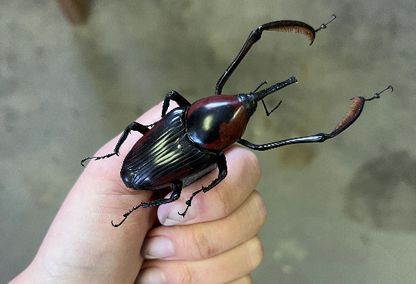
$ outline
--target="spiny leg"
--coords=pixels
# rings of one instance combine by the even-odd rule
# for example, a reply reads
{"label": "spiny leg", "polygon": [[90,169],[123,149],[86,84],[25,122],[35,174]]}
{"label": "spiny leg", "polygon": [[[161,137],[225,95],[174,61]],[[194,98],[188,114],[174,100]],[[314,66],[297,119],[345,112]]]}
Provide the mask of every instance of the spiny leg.
{"label": "spiny leg", "polygon": [[173,192],[171,194],[169,198],[165,198],[156,200],[148,203],[142,202],[134,207],[123,215],[123,220],[117,224],[114,224],[112,219],[111,224],[115,227],[117,227],[124,223],[124,222],[131,213],[141,207],[143,208],[147,208],[161,205],[173,202],[177,200],[180,197],[182,189],[182,182],[179,181],[172,184],[172,188]]}
{"label": "spiny leg", "polygon": [[307,143],[323,142],[334,137],[338,135],[344,131],[356,121],[362,112],[365,102],[380,98],[380,94],[389,89],[393,91],[392,86],[388,86],[380,92],[369,98],[360,97],[352,98],[353,102],[350,109],[341,121],[340,121],[332,132],[327,134],[325,133],[319,133],[315,135],[293,138],[269,143],[265,144],[254,144],[244,139],[240,138],[238,142],[239,143],[249,148],[254,150],[263,151],[292,144]]}
{"label": "spiny leg", "polygon": [[115,155],[119,156],[119,150],[122,144],[124,143],[131,131],[137,131],[141,133],[141,134],[145,134],[149,130],[148,126],[143,125],[137,122],[133,122],[129,125],[128,125],[122,134],[117,143],[113,152],[104,156],[96,157],[93,156],[84,158],[81,162],[81,166],[85,167],[84,162],[91,159],[98,160],[106,158],[108,158]]}
{"label": "spiny leg", "polygon": [[187,207],[186,208],[183,213],[177,213],[183,217],[185,217],[188,210],[192,203],[193,198],[198,194],[202,192],[206,193],[220,183],[227,175],[227,164],[226,159],[224,154],[221,154],[218,159],[217,164],[219,172],[218,177],[213,181],[207,187],[203,187],[199,190],[194,192],[191,196],[186,202]]}
{"label": "spiny leg", "polygon": [[321,24],[320,28],[316,29],[316,30],[309,25],[305,23],[298,21],[286,20],[270,22],[263,25],[252,31],[238,54],[236,57],[217,82],[215,90],[215,94],[221,94],[224,86],[234,71],[238,66],[244,58],[253,45],[261,38],[263,31],[267,31],[271,30],[281,32],[291,32],[300,33],[306,35],[310,40],[312,45],[315,38],[316,33],[322,29],[327,28],[325,27],[337,17],[332,14],[332,19],[325,24]]}

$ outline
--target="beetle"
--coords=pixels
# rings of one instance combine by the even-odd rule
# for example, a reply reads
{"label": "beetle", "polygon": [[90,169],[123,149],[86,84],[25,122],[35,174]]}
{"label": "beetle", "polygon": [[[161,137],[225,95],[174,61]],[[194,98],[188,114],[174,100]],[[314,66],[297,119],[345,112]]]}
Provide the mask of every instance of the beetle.
{"label": "beetle", "polygon": [[[318,31],[327,27],[337,16],[333,15],[331,19],[316,30],[304,22],[290,20],[276,21],[267,23],[252,31],[239,53],[217,82],[214,95],[198,100],[192,104],[176,91],[172,91],[166,95],[163,104],[160,120],[150,125],[143,125],[137,122],[133,122],[127,126],[118,141],[112,153],[98,157],[86,157],[80,162],[84,166],[85,161],[92,159],[99,160],[119,154],[119,150],[131,131],[137,131],[144,135],[135,144],[125,158],[121,168],[120,175],[126,187],[136,190],[156,190],[169,188],[172,192],[169,197],[147,202],[141,202],[123,215],[124,219],[117,224],[111,223],[114,227],[120,226],[132,212],[141,207],[145,208],[170,203],[178,199],[183,188],[218,167],[218,177],[207,186],[195,191],[186,202],[186,209],[181,213],[177,212],[184,217],[192,203],[193,197],[202,192],[206,193],[220,183],[227,175],[227,162],[223,152],[236,142],[253,150],[263,151],[291,144],[323,142],[336,136],[353,124],[362,112],[364,103],[380,97],[381,93],[388,89],[394,90],[389,86],[370,98],[359,97],[353,98],[351,109],[331,133],[319,133],[315,135],[294,138],[258,145],[241,138],[251,116],[256,110],[258,102],[261,101],[268,117],[280,105],[281,101],[270,112],[263,100],[266,96],[297,82],[297,78],[293,77],[259,91],[263,83],[253,92],[234,95],[221,95],[224,85],[250,49],[261,37],[263,31],[297,32],[306,35],[310,40],[312,44]],[[171,101],[176,102],[179,106],[167,113]]]}

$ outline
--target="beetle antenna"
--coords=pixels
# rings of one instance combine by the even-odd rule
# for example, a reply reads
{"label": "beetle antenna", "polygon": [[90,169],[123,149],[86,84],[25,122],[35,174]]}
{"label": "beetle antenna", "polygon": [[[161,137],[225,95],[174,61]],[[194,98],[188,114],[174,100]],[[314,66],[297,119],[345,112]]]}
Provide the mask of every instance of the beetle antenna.
{"label": "beetle antenna", "polygon": [[[281,105],[282,101],[280,100],[277,106],[276,106],[270,111],[268,111],[267,107],[264,101],[264,99],[261,99],[261,101],[265,110],[267,116],[268,116],[273,112]],[[254,93],[256,93],[263,85],[267,84],[267,81],[265,81],[261,83],[253,92]],[[181,213],[180,215],[182,215]]]}
{"label": "beetle antenna", "polygon": [[268,110],[265,103],[263,99],[261,99],[263,106],[265,110],[267,116],[271,116],[269,115],[274,112],[282,103],[282,100],[280,100],[278,104],[270,111],[268,111]]}
{"label": "beetle antenna", "polygon": [[336,15],[334,14],[330,17],[333,17],[326,23],[321,24],[321,25],[317,30],[316,28],[315,33],[323,29],[326,29],[328,24],[335,20],[336,19]]}
{"label": "beetle antenna", "polygon": [[256,93],[262,86],[267,84],[269,82],[265,81],[260,84],[258,86],[252,93]]}

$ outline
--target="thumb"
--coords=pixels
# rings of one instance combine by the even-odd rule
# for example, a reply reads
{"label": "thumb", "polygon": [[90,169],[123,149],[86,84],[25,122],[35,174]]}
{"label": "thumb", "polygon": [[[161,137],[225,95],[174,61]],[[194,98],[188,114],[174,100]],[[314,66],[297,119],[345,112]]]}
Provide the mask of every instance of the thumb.
{"label": "thumb", "polygon": [[[78,180],[68,195],[51,226],[34,261],[28,269],[33,273],[40,271],[54,271],[54,275],[85,275],[72,271],[78,268],[79,270],[105,268],[106,273],[96,274],[87,274],[96,277],[92,281],[112,283],[128,281],[132,283],[137,276],[143,261],[140,251],[144,237],[155,222],[156,214],[156,208],[137,210],[122,226],[115,228],[109,223],[113,219],[115,224],[121,221],[123,214],[142,201],[148,201],[151,197],[152,191],[134,191],[125,187],[120,178],[119,173],[124,157],[141,135],[133,132],[122,146],[120,157],[115,156],[98,161],[91,161]],[[141,123],[149,125],[160,118],[161,105],[159,104],[137,120]],[[112,152],[119,137],[116,137],[101,148],[96,155],[101,156]],[[97,277],[103,277],[102,281],[97,281]],[[88,283],[90,279],[81,279]]]}

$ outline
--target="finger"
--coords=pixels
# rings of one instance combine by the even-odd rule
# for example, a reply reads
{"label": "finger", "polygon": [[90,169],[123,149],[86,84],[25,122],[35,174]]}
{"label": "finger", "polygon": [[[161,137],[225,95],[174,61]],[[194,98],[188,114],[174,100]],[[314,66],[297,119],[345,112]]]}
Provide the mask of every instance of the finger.
{"label": "finger", "polygon": [[252,284],[253,282],[251,275],[247,275],[239,279],[226,283],[227,284]]}
{"label": "finger", "polygon": [[[159,283],[186,284],[191,283],[195,284],[216,283],[226,283],[238,279],[251,272],[259,266],[263,257],[263,249],[259,237],[257,235],[243,244],[235,248],[224,253],[208,259],[193,261],[175,261],[153,260],[148,260],[144,262],[135,284],[148,283]],[[165,280],[165,282],[156,282],[151,279]],[[235,264],[238,259],[238,265]]]}
{"label": "finger", "polygon": [[[237,210],[225,218],[209,222],[201,223],[185,226],[161,226],[154,229],[149,232],[143,244],[142,251],[142,255],[147,259],[162,258],[166,260],[194,260],[205,259],[220,254],[241,244],[256,235],[266,220],[266,208],[263,200],[259,193],[256,191],[251,194]],[[221,228],[221,233],[218,232]]]}
{"label": "finger", "polygon": [[233,146],[225,152],[227,163],[228,173],[225,179],[218,185],[206,193],[201,192],[192,200],[192,204],[184,218],[177,212],[183,212],[186,207],[185,203],[194,192],[211,183],[218,176],[218,170],[213,171],[184,189],[180,198],[176,201],[172,203],[160,206],[158,210],[158,217],[161,224],[166,225],[174,225],[182,223],[189,224],[208,221],[218,219],[228,215],[236,209],[250,194],[254,190],[260,179],[261,175],[261,171],[257,157],[249,150],[237,146]]}

